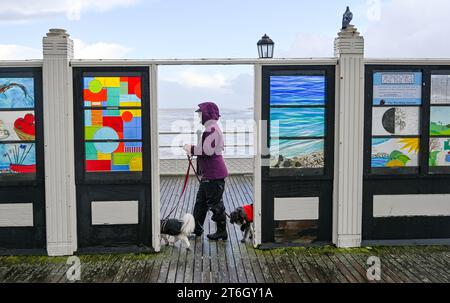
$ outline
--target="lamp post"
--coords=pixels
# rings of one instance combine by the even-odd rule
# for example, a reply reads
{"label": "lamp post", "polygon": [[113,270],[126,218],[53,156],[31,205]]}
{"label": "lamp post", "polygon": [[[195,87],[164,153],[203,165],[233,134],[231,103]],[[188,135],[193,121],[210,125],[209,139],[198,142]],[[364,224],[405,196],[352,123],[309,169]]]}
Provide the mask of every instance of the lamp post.
{"label": "lamp post", "polygon": [[268,58],[273,58],[274,48],[274,42],[265,34],[257,43],[259,58],[265,59]]}

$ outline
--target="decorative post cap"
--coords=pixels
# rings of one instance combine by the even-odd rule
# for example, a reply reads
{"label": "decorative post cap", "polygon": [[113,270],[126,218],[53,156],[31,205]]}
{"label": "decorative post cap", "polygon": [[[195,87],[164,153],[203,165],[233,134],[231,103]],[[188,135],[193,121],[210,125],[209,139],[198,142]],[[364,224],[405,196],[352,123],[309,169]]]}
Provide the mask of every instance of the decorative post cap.
{"label": "decorative post cap", "polygon": [[49,32],[45,35],[48,37],[62,37],[66,38],[70,37],[70,35],[65,29],[51,28],[53,29],[49,29]]}

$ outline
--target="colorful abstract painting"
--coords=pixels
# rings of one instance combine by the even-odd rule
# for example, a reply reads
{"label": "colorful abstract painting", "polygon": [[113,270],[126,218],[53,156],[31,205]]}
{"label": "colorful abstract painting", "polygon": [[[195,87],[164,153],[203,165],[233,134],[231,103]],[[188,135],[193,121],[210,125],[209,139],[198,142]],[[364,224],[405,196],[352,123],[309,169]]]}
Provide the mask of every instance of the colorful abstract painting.
{"label": "colorful abstract painting", "polygon": [[86,172],[138,172],[142,171],[142,142],[85,142],[86,168]]}
{"label": "colorful abstract painting", "polygon": [[443,136],[450,135],[450,107],[438,106],[432,106],[430,112],[430,135],[435,136]]}
{"label": "colorful abstract painting", "polygon": [[324,136],[325,128],[324,130],[325,122],[325,108],[308,108],[303,107],[301,108],[270,108],[271,137],[320,137]]}
{"label": "colorful abstract painting", "polygon": [[381,168],[385,167],[389,168],[408,167],[418,167],[418,158],[420,146],[420,142],[419,138],[406,138],[398,139],[384,138],[382,139],[372,138],[372,153],[371,162],[372,168]]}
{"label": "colorful abstract painting", "polygon": [[431,78],[431,104],[450,104],[450,75],[432,75]]}
{"label": "colorful abstract painting", "polygon": [[0,111],[0,141],[35,141],[35,117],[33,111]]}
{"label": "colorful abstract painting", "polygon": [[143,171],[142,162],[142,126],[141,77],[84,77],[84,100],[85,148],[86,172],[139,172]]}
{"label": "colorful abstract painting", "polygon": [[0,78],[0,109],[11,109],[22,108],[26,109],[30,108],[34,108],[35,104],[34,87],[34,78]]}
{"label": "colorful abstract painting", "polygon": [[431,167],[450,166],[450,138],[430,138],[430,145],[429,166]]}
{"label": "colorful abstract painting", "polygon": [[422,105],[422,72],[377,72],[373,74],[373,105]]}
{"label": "colorful abstract painting", "polygon": [[85,107],[140,107],[142,95],[141,90],[141,77],[84,77],[84,103]]}
{"label": "colorful abstract painting", "polygon": [[0,174],[29,174],[36,173],[36,159],[35,144],[33,143],[14,144],[4,143],[6,144],[0,143]]}
{"label": "colorful abstract painting", "polygon": [[324,140],[272,140],[270,149],[271,157],[271,168],[324,168]]}
{"label": "colorful abstract painting", "polygon": [[296,105],[325,105],[325,91],[326,83],[325,76],[317,75],[306,75],[302,76],[270,76],[270,105],[272,106],[289,105],[287,106]]}
{"label": "colorful abstract painting", "polygon": [[406,135],[414,136],[415,135],[419,135],[419,130],[420,118],[419,120],[420,107],[374,107],[373,110],[372,126],[373,124],[372,135],[377,136]]}
{"label": "colorful abstract painting", "polygon": [[142,137],[142,129],[141,110],[125,110],[117,109],[112,110],[107,109],[103,110],[85,110],[85,140],[140,140]]}

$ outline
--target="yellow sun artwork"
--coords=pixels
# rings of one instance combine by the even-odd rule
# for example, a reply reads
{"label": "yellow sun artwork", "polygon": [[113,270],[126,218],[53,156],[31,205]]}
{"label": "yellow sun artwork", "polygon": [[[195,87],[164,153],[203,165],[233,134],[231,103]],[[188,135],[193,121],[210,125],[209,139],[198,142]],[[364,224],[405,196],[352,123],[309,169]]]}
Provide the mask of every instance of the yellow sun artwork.
{"label": "yellow sun artwork", "polygon": [[400,142],[405,145],[402,146],[402,150],[407,150],[408,152],[409,153],[414,152],[412,153],[416,154],[419,152],[420,148],[420,142],[419,138],[403,138],[405,139],[400,139]]}

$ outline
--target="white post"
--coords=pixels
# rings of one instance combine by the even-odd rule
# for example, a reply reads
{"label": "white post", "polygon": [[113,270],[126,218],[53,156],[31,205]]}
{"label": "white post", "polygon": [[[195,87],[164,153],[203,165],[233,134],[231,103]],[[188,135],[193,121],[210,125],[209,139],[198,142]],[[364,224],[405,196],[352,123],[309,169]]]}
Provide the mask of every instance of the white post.
{"label": "white post", "polygon": [[336,95],[336,119],[335,170],[334,203],[333,242],[339,247],[357,247],[361,246],[362,224],[362,204],[363,164],[363,140],[364,118],[364,39],[352,24],[348,28],[341,30],[335,41],[335,56],[338,57]]}
{"label": "white post", "polygon": [[261,112],[262,96],[262,66],[259,64],[254,64],[254,119],[255,121],[254,128],[254,184],[253,188],[254,194],[254,224],[255,234],[253,238],[253,243],[255,248],[259,246],[262,242],[262,220],[261,216],[262,210],[261,185],[262,185],[261,166],[261,156],[262,144],[266,144],[261,141],[261,122],[262,116]]}
{"label": "white post", "polygon": [[61,29],[51,29],[43,39],[43,90],[45,159],[45,175],[47,238],[47,251],[50,256],[72,255],[76,248],[77,241],[76,236],[76,205],[75,182],[74,151],[73,99],[72,70],[69,62],[73,57],[73,42],[66,31]]}
{"label": "white post", "polygon": [[155,252],[159,252],[161,248],[160,233],[160,172],[159,149],[158,115],[158,78],[157,80],[158,72],[158,65],[155,64],[150,66],[150,81],[149,85],[150,89],[151,127],[151,167],[152,173],[151,177],[152,199],[151,203],[152,205],[152,245]]}

